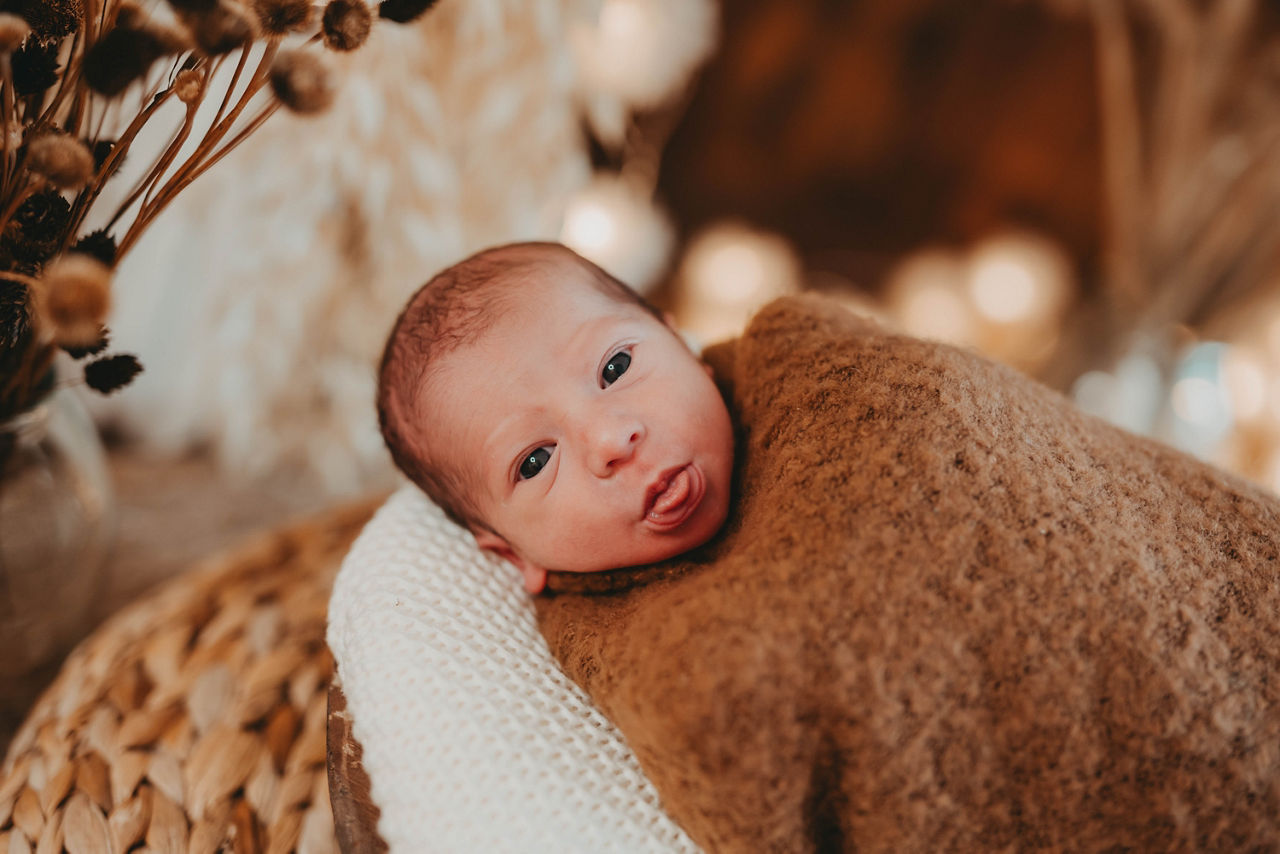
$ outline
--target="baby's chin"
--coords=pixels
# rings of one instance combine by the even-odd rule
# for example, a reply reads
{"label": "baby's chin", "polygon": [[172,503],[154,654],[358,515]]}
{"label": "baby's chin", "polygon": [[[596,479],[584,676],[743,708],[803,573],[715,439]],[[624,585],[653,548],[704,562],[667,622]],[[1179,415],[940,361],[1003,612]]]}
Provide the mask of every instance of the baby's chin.
{"label": "baby's chin", "polygon": [[634,552],[621,553],[603,558],[609,562],[605,565],[570,568],[561,571],[580,573],[596,573],[644,567],[679,558],[706,544],[718,534],[727,519],[727,502],[720,502],[719,506],[708,507],[709,512],[688,529],[665,535],[650,547]]}

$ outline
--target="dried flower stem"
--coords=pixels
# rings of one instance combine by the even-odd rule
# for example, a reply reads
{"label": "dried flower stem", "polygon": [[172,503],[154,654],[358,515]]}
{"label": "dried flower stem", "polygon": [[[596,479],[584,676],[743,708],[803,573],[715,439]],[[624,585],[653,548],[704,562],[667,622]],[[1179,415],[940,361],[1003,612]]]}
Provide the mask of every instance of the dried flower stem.
{"label": "dried flower stem", "polygon": [[273,101],[267,105],[228,142],[210,155],[203,161],[175,176],[146,208],[147,220],[142,219],[141,213],[117,247],[117,262],[132,247],[141,231],[157,215],[187,186],[218,162],[252,134],[264,122],[281,107],[279,101]]}
{"label": "dried flower stem", "polygon": [[18,282],[34,289],[38,289],[42,286],[39,279],[14,271],[0,271],[0,279]]}
{"label": "dried flower stem", "polygon": [[183,123],[176,132],[159,161],[144,175],[137,180],[127,196],[104,227],[109,232],[123,216],[138,200],[146,192],[145,205],[163,173],[171,164],[177,153],[188,138],[193,122],[193,115],[195,111],[195,105],[187,107]]}
{"label": "dried flower stem", "polygon": [[1144,251],[1140,236],[1142,180],[1140,115],[1132,87],[1134,68],[1131,46],[1123,9],[1115,0],[1091,0],[1099,57],[1100,102],[1103,114],[1105,181],[1110,218],[1108,225],[1111,239],[1106,262],[1110,272],[1109,278],[1117,304],[1128,313],[1137,310],[1147,289],[1143,274]]}
{"label": "dried flower stem", "polygon": [[1204,108],[1209,84],[1202,77],[1198,68],[1194,18],[1185,7],[1172,5],[1161,12],[1153,10],[1160,23],[1161,34],[1159,72],[1163,84],[1156,89],[1152,127],[1163,128],[1161,144],[1152,144],[1151,197],[1154,253],[1158,256],[1169,235],[1167,230],[1181,219],[1181,207],[1195,193],[1179,192],[1185,185],[1193,152],[1201,149],[1208,128],[1204,120]]}
{"label": "dried flower stem", "polygon": [[72,47],[70,53],[69,66],[60,77],[57,91],[51,101],[31,124],[32,130],[38,132],[53,124],[54,119],[58,113],[68,93],[78,88],[81,66],[79,46],[82,34],[78,31],[73,37]]}
{"label": "dried flower stem", "polygon": [[241,48],[239,59],[225,91],[223,98],[210,125],[217,125],[223,116],[248,60],[249,48]]}
{"label": "dried flower stem", "polygon": [[91,91],[79,89],[72,100],[68,114],[62,121],[62,126],[67,132],[79,135],[85,122],[85,115],[89,108],[93,95]]}
{"label": "dried flower stem", "polygon": [[0,213],[0,231],[1,233],[24,202],[38,191],[45,187],[45,182],[41,180],[32,180],[19,191],[12,193],[12,197],[7,205]]}
{"label": "dried flower stem", "polygon": [[7,192],[11,174],[10,151],[10,129],[15,111],[15,94],[12,69],[11,55],[5,52],[0,58],[0,116],[0,138],[2,138],[2,167],[0,167],[0,188]]}
{"label": "dried flower stem", "polygon": [[[153,194],[159,184],[160,179],[172,164],[178,153],[189,137],[191,132],[199,105],[203,99],[213,69],[206,67],[201,77],[200,94],[194,102],[187,104],[183,123],[163,154],[138,188],[146,187],[146,193],[141,207],[146,208],[150,202]],[[136,190],[121,206],[122,210],[131,206],[139,198]]]}
{"label": "dried flower stem", "polygon": [[[104,2],[96,15],[97,1],[95,0],[83,0],[82,5],[83,22],[82,26],[87,38],[91,41],[95,40],[105,27],[107,8],[108,3]],[[93,28],[96,21],[97,29]]]}
{"label": "dried flower stem", "polygon": [[[17,367],[0,388],[0,411],[10,412],[20,407],[14,406],[11,397],[24,389],[34,386],[49,368],[53,358],[55,349],[51,342],[40,342],[25,352]],[[13,271],[0,271],[0,278],[22,283],[34,292],[41,288],[42,284],[38,279]]]}
{"label": "dried flower stem", "polygon": [[[1252,296],[1273,280],[1280,256],[1280,91],[1267,76],[1267,59],[1280,45],[1273,32],[1258,37],[1259,0],[1091,0],[1081,5],[1091,16],[1096,41],[1106,218],[1105,284],[1100,301],[1080,305],[1081,324],[1069,327],[1055,373],[1060,383],[1144,340],[1166,340],[1171,324],[1207,324],[1224,308]],[[1140,74],[1135,57],[1140,55],[1154,64]]]}
{"label": "dried flower stem", "polygon": [[266,46],[253,75],[237,103],[229,114],[211,128],[208,136],[220,140],[230,128],[252,99],[265,85],[269,77],[269,70],[278,50],[278,41],[272,40]]}
{"label": "dried flower stem", "polygon": [[72,209],[71,226],[67,231],[62,246],[62,251],[66,250],[74,236],[78,233],[85,215],[99,194],[105,182],[119,166],[124,153],[145,124],[168,99],[172,93],[168,89],[154,96],[151,101],[134,119],[119,138],[96,175],[76,199]]}
{"label": "dried flower stem", "polygon": [[56,348],[52,344],[43,343],[28,351],[0,392],[0,405],[6,410],[12,409],[7,399],[20,389],[34,386],[49,368],[52,363]]}
{"label": "dried flower stem", "polygon": [[1280,167],[1280,139],[1273,137],[1265,156],[1260,156],[1221,194],[1225,204],[1210,207],[1175,264],[1161,277],[1165,284],[1152,306],[1152,316],[1159,322],[1204,320],[1212,305],[1241,295],[1262,278],[1260,274],[1248,275],[1249,271],[1274,260],[1273,256],[1280,243],[1280,195],[1267,183]]}
{"label": "dried flower stem", "polygon": [[[210,166],[219,160],[247,134],[242,131],[228,147],[215,151],[217,146],[233,127],[245,109],[267,82],[270,67],[278,48],[278,42],[272,39],[267,44],[256,68],[239,99],[228,113],[209,128],[198,147],[165,183],[149,202],[143,204],[133,222],[117,246],[117,260],[123,257],[134,244],[141,233],[149,224],[172,200],[177,194]],[[257,128],[267,116],[261,115],[249,122],[249,128]]]}
{"label": "dried flower stem", "polygon": [[269,103],[234,137],[220,149],[210,156],[208,160],[200,165],[170,192],[170,199],[229,153],[255,131],[264,122],[281,107],[280,102],[274,100]]}

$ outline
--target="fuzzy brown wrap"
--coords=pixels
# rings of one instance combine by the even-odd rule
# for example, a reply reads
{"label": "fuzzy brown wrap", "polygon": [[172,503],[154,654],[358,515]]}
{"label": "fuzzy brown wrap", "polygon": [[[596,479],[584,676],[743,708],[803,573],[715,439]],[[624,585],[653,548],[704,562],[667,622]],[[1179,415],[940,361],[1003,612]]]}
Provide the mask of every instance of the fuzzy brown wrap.
{"label": "fuzzy brown wrap", "polygon": [[564,668],[622,730],[673,817],[709,851],[966,850],[1133,847],[1142,850],[1280,848],[1280,502],[1270,494],[1165,447],[1084,416],[1062,397],[975,354],[895,335],[816,298],[791,298],[763,309],[743,337],[708,353],[739,427],[738,490],[727,529],[697,554],[653,567],[551,579],[555,591],[537,601],[542,630]]}

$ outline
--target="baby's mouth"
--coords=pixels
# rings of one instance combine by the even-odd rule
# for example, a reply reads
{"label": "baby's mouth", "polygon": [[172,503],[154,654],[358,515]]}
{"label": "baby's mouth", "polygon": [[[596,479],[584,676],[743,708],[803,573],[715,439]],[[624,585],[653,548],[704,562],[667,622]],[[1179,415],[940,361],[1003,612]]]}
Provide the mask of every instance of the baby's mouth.
{"label": "baby's mouth", "polygon": [[659,530],[667,530],[678,526],[688,518],[700,503],[704,492],[704,484],[698,471],[692,465],[683,465],[663,472],[647,490],[644,520],[649,527]]}

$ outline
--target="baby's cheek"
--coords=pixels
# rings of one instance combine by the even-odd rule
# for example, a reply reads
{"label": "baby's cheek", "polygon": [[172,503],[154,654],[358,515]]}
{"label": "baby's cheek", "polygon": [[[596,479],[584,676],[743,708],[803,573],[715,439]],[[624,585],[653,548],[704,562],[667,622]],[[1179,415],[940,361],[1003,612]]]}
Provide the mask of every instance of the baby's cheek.
{"label": "baby's cheek", "polygon": [[543,525],[539,545],[548,556],[547,565],[572,567],[583,561],[590,561],[593,555],[614,538],[609,536],[609,529],[592,513],[590,505],[566,505],[560,502],[556,507],[550,508]]}

